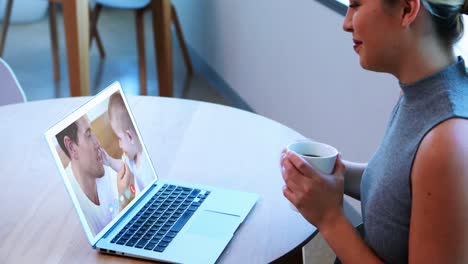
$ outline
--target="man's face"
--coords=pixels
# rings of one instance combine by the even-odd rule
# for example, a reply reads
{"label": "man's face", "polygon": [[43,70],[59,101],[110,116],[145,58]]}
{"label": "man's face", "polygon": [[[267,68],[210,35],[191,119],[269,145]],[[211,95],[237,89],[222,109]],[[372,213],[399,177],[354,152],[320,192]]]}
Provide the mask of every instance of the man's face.
{"label": "man's face", "polygon": [[100,150],[100,144],[97,138],[93,132],[92,132],[89,120],[85,115],[76,121],[78,128],[77,134],[78,136],[78,143],[73,143],[75,150],[77,159],[71,162],[76,162],[83,174],[93,178],[100,178],[104,176],[104,172],[103,161]]}

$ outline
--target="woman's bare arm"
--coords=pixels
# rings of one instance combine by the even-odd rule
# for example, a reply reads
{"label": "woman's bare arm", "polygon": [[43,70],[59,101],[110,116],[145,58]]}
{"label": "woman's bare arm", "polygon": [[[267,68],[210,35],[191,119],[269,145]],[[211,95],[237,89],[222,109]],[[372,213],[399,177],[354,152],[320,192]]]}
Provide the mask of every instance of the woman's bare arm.
{"label": "woman's bare arm", "polygon": [[412,204],[409,245],[409,263],[468,263],[468,204],[468,120],[456,118],[443,122],[426,135],[418,149],[411,174],[412,190]]}
{"label": "woman's bare arm", "polygon": [[360,188],[362,176],[364,171],[367,166],[367,163],[357,163],[344,160],[343,161],[343,162],[346,168],[344,179],[345,179],[344,192],[346,194],[356,199],[360,200],[361,195],[360,194]]}

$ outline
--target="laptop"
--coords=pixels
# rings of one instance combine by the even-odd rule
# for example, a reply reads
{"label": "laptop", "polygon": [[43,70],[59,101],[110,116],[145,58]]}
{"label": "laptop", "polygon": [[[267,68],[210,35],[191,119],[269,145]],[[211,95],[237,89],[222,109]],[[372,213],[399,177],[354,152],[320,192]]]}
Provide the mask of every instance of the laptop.
{"label": "laptop", "polygon": [[100,252],[105,253],[175,263],[215,263],[232,238],[236,230],[245,219],[259,198],[257,194],[219,188],[197,184],[187,184],[165,180],[157,176],[120,84],[115,82],[48,130],[45,135],[50,149],[87,237],[92,247]]}

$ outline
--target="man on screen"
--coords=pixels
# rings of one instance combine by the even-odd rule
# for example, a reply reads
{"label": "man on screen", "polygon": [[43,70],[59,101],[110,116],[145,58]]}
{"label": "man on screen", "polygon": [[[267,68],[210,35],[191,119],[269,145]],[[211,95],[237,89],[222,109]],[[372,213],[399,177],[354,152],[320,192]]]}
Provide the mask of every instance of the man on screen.
{"label": "man on screen", "polygon": [[123,209],[134,197],[120,192],[118,187],[129,182],[133,182],[133,176],[130,170],[125,166],[116,174],[113,170],[108,167],[103,165],[103,151],[97,138],[93,132],[88,117],[84,115],[59,133],[56,137],[61,148],[70,160],[69,165],[65,168],[70,182],[93,234],[94,236],[105,227],[119,211]]}

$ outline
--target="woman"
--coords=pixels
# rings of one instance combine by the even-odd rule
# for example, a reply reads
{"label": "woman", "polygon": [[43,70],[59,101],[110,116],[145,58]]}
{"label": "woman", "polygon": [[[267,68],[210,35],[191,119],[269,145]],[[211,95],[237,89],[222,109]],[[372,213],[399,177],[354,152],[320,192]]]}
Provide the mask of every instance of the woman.
{"label": "woman", "polygon": [[[382,143],[368,164],[351,163],[338,158],[333,175],[322,175],[293,152],[283,152],[281,161],[283,178],[286,184],[283,190],[284,196],[296,206],[301,214],[311,223],[316,226],[341,261],[347,263],[468,263],[468,158],[468,76],[463,59],[454,55],[453,46],[463,33],[462,14],[468,14],[468,0],[351,0],[343,26],[345,31],[352,33],[354,49],[359,56],[361,66],[369,70],[389,73],[398,78],[401,89],[401,96],[393,111]],[[342,205],[342,192],[361,199],[364,233],[360,235],[344,216]]]}

